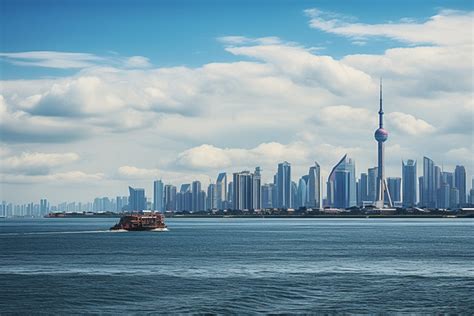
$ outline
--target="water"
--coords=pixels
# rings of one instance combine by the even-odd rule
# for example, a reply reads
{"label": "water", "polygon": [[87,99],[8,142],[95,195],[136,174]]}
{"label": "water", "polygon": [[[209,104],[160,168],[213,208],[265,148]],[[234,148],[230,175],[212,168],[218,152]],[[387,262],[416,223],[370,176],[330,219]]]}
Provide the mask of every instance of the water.
{"label": "water", "polygon": [[0,220],[0,313],[82,314],[87,313],[115,314],[120,313],[214,313],[227,314],[335,312],[361,314],[388,312],[474,314],[474,219],[220,219],[168,219],[169,233],[135,232],[119,233],[106,231],[118,219],[64,219]]}

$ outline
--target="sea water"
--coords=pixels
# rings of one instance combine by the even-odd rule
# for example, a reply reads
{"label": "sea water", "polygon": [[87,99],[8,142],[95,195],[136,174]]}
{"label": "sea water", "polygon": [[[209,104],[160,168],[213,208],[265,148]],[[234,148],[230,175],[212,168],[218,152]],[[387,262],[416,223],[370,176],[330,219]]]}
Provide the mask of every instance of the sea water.
{"label": "sea water", "polygon": [[474,219],[239,219],[231,218],[211,219],[167,218],[168,232],[136,232],[116,233],[107,231],[117,220],[113,218],[64,218],[60,219],[0,219],[0,314],[17,313],[77,314],[90,313],[112,314],[123,313],[208,313],[229,314],[329,312],[361,314],[389,312],[474,314]]}

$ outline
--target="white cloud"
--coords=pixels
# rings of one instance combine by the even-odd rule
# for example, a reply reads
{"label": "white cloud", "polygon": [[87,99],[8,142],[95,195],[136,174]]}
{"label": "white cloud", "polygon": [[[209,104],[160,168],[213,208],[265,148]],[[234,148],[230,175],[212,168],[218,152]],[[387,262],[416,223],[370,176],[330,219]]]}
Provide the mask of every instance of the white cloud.
{"label": "white cloud", "polygon": [[0,53],[0,56],[13,64],[23,66],[31,66],[66,69],[69,68],[82,68],[94,66],[96,63],[104,61],[104,59],[95,55],[87,53],[74,53],[68,52],[46,51],[30,51],[30,52]]}
{"label": "white cloud", "polygon": [[93,67],[98,67],[106,65],[113,65],[118,67],[135,68],[147,68],[151,66],[149,59],[143,56],[133,56],[129,57],[115,56],[100,56],[93,54],[87,53],[52,51],[28,51],[26,52],[0,52],[0,58],[14,65],[20,66],[37,67],[64,69],[81,69]]}
{"label": "white cloud", "polygon": [[282,44],[283,42],[280,38],[276,37],[267,37],[253,38],[242,36],[222,36],[224,37],[220,37],[216,38],[222,43],[228,45],[233,45],[237,46],[246,45],[265,45]]}
{"label": "white cloud", "polygon": [[34,175],[42,175],[50,173],[51,169],[61,166],[69,164],[78,160],[79,159],[79,155],[75,153],[53,153],[25,152],[17,156],[10,156],[1,160],[1,167],[2,173]]}
{"label": "white cloud", "polygon": [[0,174],[0,176],[2,183],[13,184],[38,184],[42,186],[47,185],[60,185],[77,183],[90,184],[91,180],[93,182],[99,181],[104,179],[104,173],[93,173],[89,174],[82,171],[69,171],[65,172],[56,173],[45,175],[28,175],[24,174],[18,175],[4,174]]}
{"label": "white cloud", "polygon": [[387,113],[387,118],[390,124],[396,128],[397,130],[413,136],[421,136],[432,133],[436,130],[434,126],[431,125],[427,122],[421,119],[418,119],[412,115],[404,113],[398,112]]}
{"label": "white cloud", "polygon": [[460,45],[464,45],[469,43],[473,44],[472,29],[472,23],[474,16],[474,12],[443,10],[436,15],[423,22],[416,22],[408,19],[403,19],[396,23],[369,24],[361,23],[356,23],[346,17],[337,15],[316,9],[309,9],[304,11],[310,18],[309,24],[313,28],[326,32],[357,39],[377,36],[380,37],[385,37],[412,44]]}
{"label": "white cloud", "polygon": [[152,66],[148,58],[141,56],[132,56],[126,60],[126,66],[130,68],[147,68]]}

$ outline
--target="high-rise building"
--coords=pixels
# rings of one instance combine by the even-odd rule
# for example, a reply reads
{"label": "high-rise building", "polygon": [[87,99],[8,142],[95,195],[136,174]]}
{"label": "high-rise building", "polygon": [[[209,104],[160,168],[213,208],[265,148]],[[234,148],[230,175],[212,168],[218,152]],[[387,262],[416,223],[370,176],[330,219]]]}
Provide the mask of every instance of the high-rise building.
{"label": "high-rise building", "polygon": [[217,202],[216,189],[217,185],[212,183],[210,183],[207,190],[207,208],[212,210],[217,208]]}
{"label": "high-rise building", "polygon": [[146,205],[145,190],[142,188],[133,188],[129,186],[129,200],[128,207],[130,211],[141,211],[146,209]]}
{"label": "high-rise building", "polygon": [[[48,206],[47,199],[41,199],[40,202],[40,215],[44,216],[44,215],[48,214],[49,208],[48,210]],[[6,215],[6,212],[5,213]]]}
{"label": "high-rise building", "polygon": [[416,200],[417,176],[416,161],[409,159],[406,163],[402,160],[402,191],[403,207],[414,207],[416,204],[417,198]]}
{"label": "high-rise building", "polygon": [[278,164],[277,180],[278,200],[278,208],[291,208],[292,204],[291,199],[292,194],[291,193],[291,164],[286,161]]}
{"label": "high-rise building", "polygon": [[222,210],[226,208],[227,208],[226,202],[227,200],[227,174],[224,172],[220,173],[219,174],[216,181],[216,208]]}
{"label": "high-rise building", "polygon": [[437,190],[437,200],[436,204],[438,209],[439,208],[446,209],[450,207],[450,198],[451,188],[449,184],[447,183],[443,183]]}
{"label": "high-rise building", "polygon": [[164,185],[164,207],[165,211],[175,211],[176,209],[177,190],[176,186],[167,184],[169,185]]}
{"label": "high-rise building", "polygon": [[376,200],[377,196],[377,181],[378,169],[377,167],[373,167],[368,169],[368,198],[367,200],[374,204]]}
{"label": "high-rise building", "polygon": [[[386,179],[387,183],[388,191],[389,193],[391,198],[394,205],[400,205],[401,203],[401,178],[397,177],[390,177]],[[388,198],[387,196],[386,201]]]}
{"label": "high-rise building", "polygon": [[458,189],[459,193],[459,202],[460,206],[462,206],[467,203],[466,202],[466,172],[465,167],[461,165],[457,165],[455,168],[454,175],[454,187]]}
{"label": "high-rise building", "polygon": [[202,209],[200,209],[201,189],[201,182],[197,180],[192,182],[192,211],[199,211]]}
{"label": "high-rise building", "polygon": [[156,211],[163,212],[164,206],[163,207],[164,200],[163,196],[164,186],[162,180],[158,180],[154,181],[154,188],[153,193],[154,191],[153,209]]}
{"label": "high-rise building", "polygon": [[252,176],[252,208],[255,209],[260,209],[262,208],[262,204],[261,183],[261,169],[260,167],[256,167],[253,175]]}
{"label": "high-rise building", "polygon": [[435,166],[433,160],[427,157],[423,157],[423,169],[422,196],[421,205],[427,207],[435,208],[437,203],[436,202],[437,184],[436,186]]}
{"label": "high-rise building", "polygon": [[307,183],[304,177],[300,177],[298,184],[297,193],[295,204],[295,208],[301,208],[299,207],[307,206],[307,204],[309,204],[307,200],[307,194],[308,192]]}
{"label": "high-rise building", "polygon": [[450,198],[449,203],[449,207],[452,209],[456,209],[459,207],[460,203],[460,196],[459,191],[457,188],[453,187],[450,189],[450,193],[449,198]]}
{"label": "high-rise building", "polygon": [[233,194],[234,189],[234,185],[232,181],[230,181],[228,185],[227,196],[227,207],[230,207],[231,209],[235,209],[234,206],[233,202],[233,198],[234,192]]}
{"label": "high-rise building", "polygon": [[322,198],[321,175],[321,169],[319,164],[316,161],[315,164],[316,165],[309,167],[307,188],[308,192],[307,201],[307,206],[311,208],[315,208],[320,209],[322,206]]}
{"label": "high-rise building", "polygon": [[391,208],[392,204],[392,201],[389,193],[387,193],[387,183],[385,179],[384,158],[385,154],[384,149],[384,143],[388,137],[388,132],[384,129],[383,124],[383,114],[384,116],[382,101],[382,82],[380,79],[380,92],[379,117],[379,128],[375,132],[374,136],[378,144],[378,162],[377,185],[377,194],[375,204],[378,208],[383,208],[385,205],[385,195],[388,199],[388,204]]}
{"label": "high-rise building", "polygon": [[360,200],[358,204],[361,206],[363,206],[364,202],[367,201],[368,201],[368,177],[367,173],[361,173],[360,179],[359,182],[359,198]]}
{"label": "high-rise building", "polygon": [[296,182],[292,181],[291,182],[291,197],[290,202],[291,200],[290,208],[296,208],[295,203],[295,202],[297,195],[297,190],[298,190]]}
{"label": "high-rise building", "polygon": [[180,211],[191,211],[192,209],[192,196],[191,185],[189,184],[182,184],[176,198],[177,204],[177,210]]}
{"label": "high-rise building", "polygon": [[327,187],[327,198],[329,206],[340,208],[348,208],[357,205],[355,171],[355,162],[350,158],[348,158],[346,153],[342,158],[333,168],[328,178]]}
{"label": "high-rise building", "polygon": [[270,184],[264,184],[262,187],[262,207],[266,209],[269,208],[273,208],[273,197],[272,197],[274,190],[274,184]]}
{"label": "high-rise building", "polygon": [[251,173],[248,171],[243,171],[241,172],[233,173],[233,200],[232,198],[233,204],[233,209],[239,210],[251,209],[253,200],[252,197],[252,184],[253,182]]}

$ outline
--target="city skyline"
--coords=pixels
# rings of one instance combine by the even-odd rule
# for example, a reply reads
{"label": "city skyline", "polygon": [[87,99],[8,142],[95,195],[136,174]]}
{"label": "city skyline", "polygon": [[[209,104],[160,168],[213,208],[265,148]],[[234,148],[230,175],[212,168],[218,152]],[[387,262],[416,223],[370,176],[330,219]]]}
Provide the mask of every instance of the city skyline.
{"label": "city skyline", "polygon": [[[198,180],[205,186],[222,171],[227,171],[227,185],[233,173],[261,167],[261,184],[272,183],[276,164],[286,161],[291,163],[292,180],[297,182],[317,160],[324,190],[332,167],[346,152],[356,163],[356,178],[378,164],[373,132],[377,125],[378,79],[384,77],[384,124],[391,133],[386,146],[385,177],[402,177],[401,162],[411,159],[417,162],[417,176],[423,176],[423,156],[429,157],[444,171],[455,172],[456,165],[464,165],[469,184],[474,174],[472,40],[470,29],[474,14],[468,1],[452,1],[447,8],[439,2],[411,4],[411,11],[370,6],[366,3],[350,11],[338,4],[301,2],[276,6],[260,3],[247,12],[240,6],[234,11],[225,6],[208,4],[183,9],[183,16],[173,22],[168,16],[176,8],[163,2],[133,8],[144,17],[127,32],[116,18],[128,9],[98,4],[96,9],[112,29],[105,33],[85,6],[70,10],[57,2],[45,8],[28,1],[20,3],[6,1],[4,6],[6,31],[0,54],[1,76],[0,119],[0,199],[20,203],[45,198],[58,204],[62,200],[91,201],[99,192],[101,196],[127,195],[129,186],[144,189],[151,198],[154,180],[163,179],[164,184],[180,185]],[[74,28],[75,15],[91,17],[82,33]],[[192,16],[192,9],[206,11],[210,18],[202,22]],[[242,23],[238,15],[247,13],[260,18]],[[22,34],[39,25],[43,26],[34,38]],[[190,30],[179,38],[170,35],[175,30]],[[271,22],[276,17],[284,20],[283,27]],[[147,10],[160,15],[156,20],[145,14]],[[58,30],[55,17],[61,17],[62,28]],[[214,189],[226,195],[221,185]],[[137,44],[127,47],[121,42]]]}
{"label": "city skyline", "polygon": [[[291,163],[285,162],[279,163],[272,183],[261,183],[261,167],[256,167],[254,173],[245,170],[232,174],[232,181],[225,185],[227,177],[226,171],[219,173],[214,183],[209,183],[206,194],[205,186],[198,180],[182,184],[178,193],[177,186],[163,183],[162,179],[153,181],[153,199],[146,196],[145,188],[128,187],[130,196],[96,197],[93,202],[62,202],[56,205],[49,203],[46,198],[40,200],[39,204],[32,202],[17,205],[4,200],[0,205],[0,216],[43,216],[50,212],[116,212],[150,210],[160,211],[197,212],[209,210],[241,210],[282,209],[307,209],[320,210],[324,208],[349,209],[353,207],[363,208],[367,206],[390,209],[415,207],[454,210],[474,205],[474,177],[471,189],[467,191],[466,175],[464,166],[458,164],[453,172],[444,171],[429,158],[424,156],[422,176],[417,179],[416,162],[412,160],[402,161],[402,177],[387,177],[387,183],[391,198],[385,193],[385,205],[378,204],[377,189],[378,167],[371,168],[357,176],[355,163],[346,153],[333,168],[326,182],[327,188],[326,196],[323,196],[323,181],[319,173],[320,167],[316,161],[309,169],[308,174],[301,177],[297,183],[291,178]],[[221,187],[225,186],[228,192],[223,195]]]}

